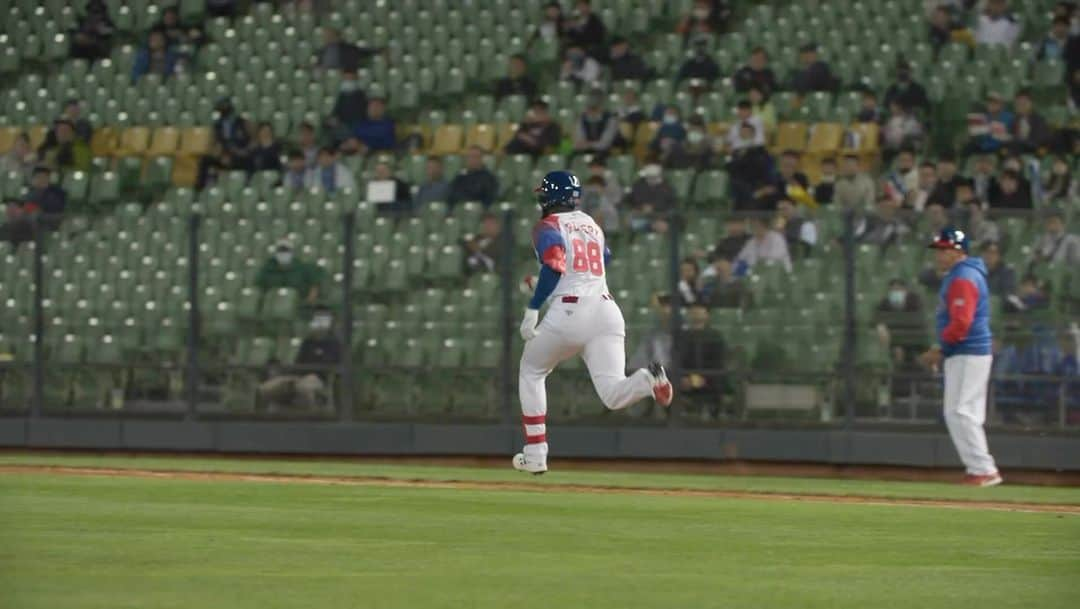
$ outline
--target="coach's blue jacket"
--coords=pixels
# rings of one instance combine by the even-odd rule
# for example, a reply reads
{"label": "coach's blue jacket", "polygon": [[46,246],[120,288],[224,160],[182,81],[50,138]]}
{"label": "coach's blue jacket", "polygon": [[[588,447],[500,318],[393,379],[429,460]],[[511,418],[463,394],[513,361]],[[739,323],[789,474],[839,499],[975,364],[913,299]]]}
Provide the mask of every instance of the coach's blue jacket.
{"label": "coach's blue jacket", "polygon": [[945,358],[954,355],[988,355],[992,353],[992,338],[990,328],[990,296],[987,280],[988,272],[981,258],[969,257],[956,264],[945,277],[940,289],[936,317],[937,336]]}

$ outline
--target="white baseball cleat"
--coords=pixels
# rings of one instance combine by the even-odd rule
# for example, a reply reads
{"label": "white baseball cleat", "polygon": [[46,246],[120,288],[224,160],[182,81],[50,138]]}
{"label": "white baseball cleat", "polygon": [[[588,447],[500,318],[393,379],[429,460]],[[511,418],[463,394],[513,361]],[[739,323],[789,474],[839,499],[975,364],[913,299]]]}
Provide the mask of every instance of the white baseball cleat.
{"label": "white baseball cleat", "polygon": [[547,467],[546,462],[541,462],[534,460],[529,460],[524,453],[517,453],[512,460],[512,464],[515,470],[531,473],[535,475],[541,475],[547,471]]}

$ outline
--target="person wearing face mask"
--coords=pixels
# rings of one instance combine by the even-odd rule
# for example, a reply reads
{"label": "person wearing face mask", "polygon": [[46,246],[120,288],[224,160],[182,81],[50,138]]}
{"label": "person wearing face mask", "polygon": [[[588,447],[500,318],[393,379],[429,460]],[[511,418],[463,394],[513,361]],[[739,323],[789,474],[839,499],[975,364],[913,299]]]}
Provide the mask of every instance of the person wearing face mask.
{"label": "person wearing face mask", "polygon": [[889,283],[886,293],[875,309],[874,322],[879,337],[891,348],[894,363],[901,366],[914,364],[916,357],[924,345],[926,336],[925,317],[922,300],[917,292],[910,290],[903,279],[894,278]]}
{"label": "person wearing face mask", "polygon": [[672,153],[673,149],[680,147],[685,140],[687,132],[681,121],[679,109],[674,106],[667,106],[663,112],[661,124],[650,144],[650,149],[662,159]]}
{"label": "person wearing face mask", "polygon": [[925,88],[913,79],[911,66],[905,61],[898,62],[896,73],[896,81],[887,89],[884,100],[884,106],[889,107],[895,102],[909,112],[916,112],[923,116],[927,116],[930,110],[930,103]]}
{"label": "person wearing face mask", "polygon": [[704,118],[699,114],[694,114],[689,120],[685,140],[661,153],[662,164],[667,167],[680,168],[692,168],[703,169],[709,166],[712,158],[714,143],[712,136],[708,133]]}
{"label": "person wearing face mask", "polygon": [[574,45],[567,48],[560,74],[561,79],[573,82],[580,87],[588,87],[599,82],[601,74],[601,66],[595,59],[586,54],[585,50],[580,45]]}
{"label": "person wearing face mask", "polygon": [[651,229],[653,217],[664,215],[676,207],[676,200],[675,193],[671,186],[664,180],[662,168],[659,164],[651,163],[640,170],[640,177],[632,186],[626,202],[631,213],[630,222],[631,229],[636,232],[647,232]]}
{"label": "person wearing face mask", "polygon": [[332,407],[328,402],[328,388],[330,384],[330,375],[341,362],[342,346],[334,330],[332,314],[329,309],[319,308],[313,314],[308,335],[301,344],[292,368],[275,375],[260,384],[257,390],[257,406],[274,410],[280,407],[297,407],[307,410]]}
{"label": "person wearing face mask", "polygon": [[294,289],[307,305],[315,305],[319,296],[319,286],[323,278],[323,272],[319,267],[296,258],[293,245],[288,239],[281,239],[275,245],[270,256],[259,270],[255,281],[256,285],[264,294],[269,291],[279,289]]}
{"label": "person wearing face mask", "polygon": [[707,40],[697,39],[693,44],[690,55],[679,68],[676,78],[676,84],[686,80],[700,80],[710,85],[722,75],[719,66],[709,54]]}
{"label": "person wearing face mask", "polygon": [[1059,209],[1050,209],[1045,214],[1044,233],[1034,242],[1032,266],[1050,263],[1068,268],[1080,265],[1080,235],[1067,233],[1063,211]]}

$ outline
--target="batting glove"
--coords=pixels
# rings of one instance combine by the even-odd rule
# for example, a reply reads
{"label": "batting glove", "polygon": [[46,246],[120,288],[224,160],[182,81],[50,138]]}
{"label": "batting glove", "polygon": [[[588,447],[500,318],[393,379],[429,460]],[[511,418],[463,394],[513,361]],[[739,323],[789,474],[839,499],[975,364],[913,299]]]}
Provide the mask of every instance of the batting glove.
{"label": "batting glove", "polygon": [[538,321],[538,310],[529,308],[526,308],[520,328],[520,333],[524,341],[528,341],[534,338],[538,333],[536,329]]}

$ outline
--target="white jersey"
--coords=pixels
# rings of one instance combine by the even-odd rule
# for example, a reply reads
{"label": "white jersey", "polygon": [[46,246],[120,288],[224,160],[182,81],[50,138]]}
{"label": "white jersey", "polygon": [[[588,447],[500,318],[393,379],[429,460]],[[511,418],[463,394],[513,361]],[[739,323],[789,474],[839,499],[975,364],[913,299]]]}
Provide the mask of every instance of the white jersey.
{"label": "white jersey", "polygon": [[559,270],[557,245],[564,251],[564,269],[552,296],[553,301],[565,296],[603,296],[609,294],[606,278],[606,258],[609,254],[606,247],[604,232],[589,215],[581,211],[550,214],[539,221],[534,231],[534,244],[539,261]]}

